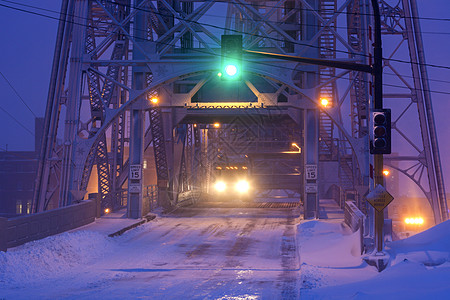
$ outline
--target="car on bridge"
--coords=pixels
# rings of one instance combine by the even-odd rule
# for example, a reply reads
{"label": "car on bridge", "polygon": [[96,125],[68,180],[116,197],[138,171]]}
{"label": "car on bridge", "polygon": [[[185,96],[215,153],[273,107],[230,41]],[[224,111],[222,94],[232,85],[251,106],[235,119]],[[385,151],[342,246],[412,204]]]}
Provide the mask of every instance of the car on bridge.
{"label": "car on bridge", "polygon": [[249,166],[245,163],[216,163],[213,167],[213,177],[212,186],[210,189],[210,193],[214,199],[221,200],[249,200],[253,198],[254,189],[253,188],[249,173]]}

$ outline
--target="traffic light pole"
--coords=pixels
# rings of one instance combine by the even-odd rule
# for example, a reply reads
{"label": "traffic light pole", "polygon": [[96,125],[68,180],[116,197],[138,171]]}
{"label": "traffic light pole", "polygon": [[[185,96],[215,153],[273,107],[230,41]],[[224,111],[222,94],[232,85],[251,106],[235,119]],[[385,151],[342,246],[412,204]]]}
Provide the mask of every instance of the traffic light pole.
{"label": "traffic light pole", "polygon": [[[373,67],[374,85],[374,109],[383,109],[383,98],[382,94],[383,92],[382,59],[382,51],[381,28],[381,21],[378,0],[371,0],[374,14],[374,20],[375,24],[374,29],[374,63]],[[380,253],[383,251],[383,236],[384,212],[374,209],[375,233],[375,240],[377,252]],[[374,186],[380,185],[384,186],[383,169],[383,154],[374,154]]]}

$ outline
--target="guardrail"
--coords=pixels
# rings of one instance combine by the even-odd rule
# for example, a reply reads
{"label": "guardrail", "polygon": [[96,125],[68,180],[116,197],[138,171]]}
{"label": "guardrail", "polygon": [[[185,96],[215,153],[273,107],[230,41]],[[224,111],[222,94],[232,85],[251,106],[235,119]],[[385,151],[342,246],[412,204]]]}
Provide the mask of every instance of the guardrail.
{"label": "guardrail", "polygon": [[[150,212],[158,207],[159,207],[158,200],[158,192],[157,185],[149,185],[143,187],[143,191],[142,195],[143,199],[143,214],[144,216]],[[118,193],[118,201],[119,205],[114,209],[116,210],[127,207],[128,197],[128,193],[127,189],[124,189]]]}
{"label": "guardrail", "polygon": [[[143,187],[143,194],[142,192],[143,199],[143,214],[144,216],[150,212],[160,207],[161,206],[158,200],[158,189],[157,185],[149,185]],[[189,190],[191,191],[186,191],[179,194],[178,197],[177,205],[187,205],[193,203],[199,199],[201,193],[196,190]],[[121,207],[126,207],[128,194],[127,190],[121,191],[119,196],[120,198]]]}
{"label": "guardrail", "polygon": [[334,184],[332,184],[329,188],[326,194],[326,198],[330,199],[334,199],[340,208],[344,208],[344,195],[343,191],[338,185]]}
{"label": "guardrail", "polygon": [[353,233],[359,230],[360,236],[360,248],[361,254],[363,253],[364,249],[364,236],[363,238],[364,230],[364,226],[365,216],[352,201],[346,201],[345,204],[344,215],[344,219],[345,223],[349,226]]}
{"label": "guardrail", "polygon": [[79,203],[68,206],[34,214],[17,217],[8,219],[4,218],[0,218],[0,251],[5,251],[9,248],[18,246],[31,241],[40,239],[76,228],[90,223],[95,220],[96,210],[96,206],[95,201],[86,200]]}
{"label": "guardrail", "polygon": [[143,214],[144,216],[158,207],[159,207],[158,198],[158,190],[157,185],[148,185],[150,186],[145,186],[143,189]]}
{"label": "guardrail", "polygon": [[201,192],[200,189],[193,189],[191,190],[182,192],[178,195],[177,204],[179,206],[184,206],[193,204],[199,200],[200,198],[204,197],[204,193]]}

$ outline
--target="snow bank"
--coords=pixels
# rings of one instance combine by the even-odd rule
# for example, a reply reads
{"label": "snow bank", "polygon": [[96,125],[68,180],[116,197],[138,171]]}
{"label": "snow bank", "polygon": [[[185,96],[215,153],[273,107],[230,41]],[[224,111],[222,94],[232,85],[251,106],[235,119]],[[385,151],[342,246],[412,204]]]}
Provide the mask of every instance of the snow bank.
{"label": "snow bank", "polygon": [[396,264],[406,259],[415,262],[421,263],[428,266],[433,266],[440,265],[446,262],[450,262],[450,220],[449,220],[420,233],[403,240],[401,240],[389,243],[386,247],[387,252],[391,255],[391,264]]}
{"label": "snow bank", "polygon": [[364,279],[370,278],[376,275],[376,270],[369,268],[365,262],[361,259],[359,240],[359,232],[352,233],[340,223],[318,220],[302,222],[298,227],[298,237],[300,252],[302,283],[302,290],[319,289],[322,287],[342,285],[356,280],[354,276]]}
{"label": "snow bank", "polygon": [[85,264],[111,251],[114,240],[96,232],[86,231],[78,231],[76,232],[64,233],[54,236],[48,237],[44,239],[28,243],[12,249],[7,252],[0,252],[0,285],[3,283],[13,283],[21,285],[26,285],[28,281],[32,281],[40,279],[44,280],[53,276],[59,277],[68,270],[78,265]]}
{"label": "snow bank", "polygon": [[303,223],[299,225],[298,232],[300,244],[301,258],[302,263],[310,264],[321,267],[344,267],[356,266],[361,265],[359,232],[351,233],[346,232],[340,223],[328,223],[314,220]]}
{"label": "snow bank", "polygon": [[[448,299],[450,292],[450,241],[450,221],[444,222],[428,230],[404,240],[392,242],[385,247],[391,258],[390,264],[383,272],[378,273],[374,267],[370,267],[354,255],[352,235],[346,235],[339,224],[328,223],[324,221],[310,221],[299,226],[299,234],[305,234],[307,238],[302,243],[302,276],[303,284],[301,294],[302,299],[425,299],[431,298]],[[359,259],[360,265],[356,264]],[[308,241],[312,245],[307,245]]]}
{"label": "snow bank", "polygon": [[394,266],[390,266],[382,272],[371,278],[365,280],[353,274],[353,282],[337,286],[329,286],[318,289],[302,290],[301,299],[366,299],[375,299],[373,300],[384,299],[447,299],[450,292],[448,284],[450,280],[450,270],[449,266],[436,268],[437,267],[430,268],[420,264],[407,261],[403,261]]}

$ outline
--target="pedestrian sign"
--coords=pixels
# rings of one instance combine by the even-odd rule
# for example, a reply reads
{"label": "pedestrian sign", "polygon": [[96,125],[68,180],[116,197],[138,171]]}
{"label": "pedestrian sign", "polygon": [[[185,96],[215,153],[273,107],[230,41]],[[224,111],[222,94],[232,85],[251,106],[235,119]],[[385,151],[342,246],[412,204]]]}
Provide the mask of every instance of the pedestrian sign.
{"label": "pedestrian sign", "polygon": [[382,185],[378,184],[366,197],[367,201],[378,211],[381,212],[385,207],[391,203],[394,198],[391,194],[390,195]]}

